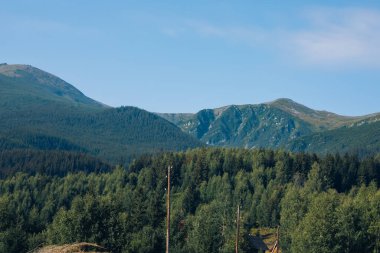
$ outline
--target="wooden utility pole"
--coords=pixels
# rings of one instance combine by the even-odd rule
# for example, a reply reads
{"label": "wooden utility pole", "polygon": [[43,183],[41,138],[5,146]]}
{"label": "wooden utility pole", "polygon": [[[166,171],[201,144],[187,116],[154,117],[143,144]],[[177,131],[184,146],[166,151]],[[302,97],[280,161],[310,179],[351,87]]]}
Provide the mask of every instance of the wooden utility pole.
{"label": "wooden utility pole", "polygon": [[276,253],[276,252],[278,253],[279,251],[279,225],[277,228],[276,236],[276,240],[271,252],[272,253]]}
{"label": "wooden utility pole", "polygon": [[236,232],[235,249],[235,253],[238,253],[239,251],[239,238],[240,222],[240,205],[238,205],[237,212],[237,216],[236,225],[237,227]]}
{"label": "wooden utility pole", "polygon": [[168,166],[167,179],[167,215],[167,229],[166,246],[166,253],[169,253],[169,249],[170,233],[170,178],[172,166]]}
{"label": "wooden utility pole", "polygon": [[280,227],[278,224],[277,231],[277,252],[281,251],[280,250],[279,237],[280,239]]}

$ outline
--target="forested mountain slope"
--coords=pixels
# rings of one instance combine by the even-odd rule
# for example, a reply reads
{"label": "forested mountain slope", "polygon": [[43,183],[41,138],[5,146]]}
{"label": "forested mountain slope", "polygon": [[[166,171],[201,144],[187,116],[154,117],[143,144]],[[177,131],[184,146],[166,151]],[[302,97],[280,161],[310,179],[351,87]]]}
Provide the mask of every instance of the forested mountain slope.
{"label": "forested mountain slope", "polygon": [[24,109],[27,105],[33,107],[37,105],[43,105],[48,106],[50,102],[60,102],[72,106],[83,107],[95,109],[100,109],[109,107],[87,97],[73,86],[61,79],[51,74],[29,65],[21,65],[17,64],[13,65],[4,64],[0,64],[0,68],[1,100],[0,99],[1,110],[7,110],[16,111]]}
{"label": "forested mountain slope", "polygon": [[341,152],[349,152],[363,155],[368,154],[374,154],[380,152],[380,121],[369,123],[365,122],[330,130],[316,133],[306,136],[301,137],[288,143],[286,147],[291,150],[295,151],[318,152],[328,153]]}
{"label": "forested mountain slope", "polygon": [[202,145],[199,141],[183,132],[173,124],[149,112],[133,107],[111,108],[89,98],[84,95],[74,87],[57,77],[31,66],[21,65],[11,65],[1,64],[0,69],[0,148],[5,149],[17,148],[21,149],[68,150],[88,153],[113,163],[124,163],[141,154],[169,150],[182,150]]}
{"label": "forested mountain slope", "polygon": [[113,167],[99,159],[83,153],[59,150],[48,150],[26,149],[12,149],[10,150],[0,150],[0,178],[10,177],[20,172],[26,173],[27,175],[43,174],[51,176],[63,176],[68,174],[77,172],[92,173],[99,173],[111,171]]}
{"label": "forested mountain slope", "polygon": [[272,106],[264,104],[258,105],[245,105],[239,106],[233,105],[220,108],[203,110],[193,115],[187,114],[183,115],[163,114],[159,115],[178,125],[183,131],[191,134],[210,145],[222,146],[245,147],[251,148],[254,147],[277,147],[282,145],[287,141],[313,132],[313,126],[307,122],[294,117],[289,113]]}
{"label": "forested mountain slope", "polygon": [[[321,153],[355,151],[361,145],[363,153],[367,152],[374,153],[380,149],[380,142],[378,138],[369,140],[371,135],[376,136],[380,134],[377,123],[380,119],[380,114],[375,114],[358,117],[341,116],[330,112],[313,110],[289,99],[279,99],[273,102],[254,105],[233,105],[215,109],[206,109],[194,114],[157,114],[179,126],[185,132],[191,134],[206,143],[215,146],[253,148],[257,147],[274,148],[284,148],[295,151],[311,151]],[[325,136],[323,144],[318,136]],[[364,125],[368,127],[359,127]],[[370,133],[366,131],[370,129]]]}

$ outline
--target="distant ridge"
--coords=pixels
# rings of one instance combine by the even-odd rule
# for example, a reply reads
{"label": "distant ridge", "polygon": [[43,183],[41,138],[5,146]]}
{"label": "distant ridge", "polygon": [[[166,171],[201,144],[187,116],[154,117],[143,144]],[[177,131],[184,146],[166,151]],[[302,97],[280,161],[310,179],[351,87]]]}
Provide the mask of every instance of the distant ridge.
{"label": "distant ridge", "polygon": [[[160,116],[172,122],[178,126],[185,132],[191,134],[207,144],[215,146],[255,148],[259,147],[270,148],[283,148],[295,151],[309,151],[321,153],[332,152],[352,152],[357,151],[373,153],[380,149],[380,140],[370,138],[380,134],[380,125],[375,123],[380,120],[380,114],[374,114],[356,117],[341,116],[331,112],[314,110],[287,98],[283,98],[260,104],[230,105],[214,109],[206,109],[194,114],[172,114],[159,113]],[[321,136],[325,136],[321,144]],[[368,142],[372,145],[362,145]],[[361,129],[366,132],[361,133]],[[366,134],[369,130],[371,134]]]}
{"label": "distant ridge", "polygon": [[128,107],[112,108],[87,97],[72,85],[51,74],[29,65],[16,65],[0,64],[0,148],[4,149],[21,148],[50,150],[48,149],[74,150],[91,154],[114,164],[119,163],[124,164],[140,154],[165,151],[185,150],[203,145],[197,139],[183,132],[175,125],[151,113],[135,107]]}
{"label": "distant ridge", "polygon": [[356,121],[374,116],[375,115],[369,115],[358,117],[342,116],[331,112],[325,111],[314,110],[309,108],[290,99],[282,98],[276,100],[272,102],[266,103],[267,104],[275,107],[285,111],[313,125],[322,130],[327,129],[331,129],[343,126],[352,123],[356,122]]}
{"label": "distant ridge", "polygon": [[195,113],[160,113],[154,114],[131,106],[116,108],[110,107],[87,97],[75,87],[56,76],[29,65],[17,65],[0,64],[0,149],[23,149],[62,150],[87,153],[112,163],[126,163],[135,157],[145,153],[182,150],[206,145],[213,146],[253,148],[281,148],[294,151],[308,151],[320,153],[333,152],[349,152],[372,153],[380,151],[380,113],[356,117],[341,116],[330,112],[314,110],[292,100],[284,98],[261,104],[231,105],[213,109],[205,109]]}
{"label": "distant ridge", "polygon": [[[0,81],[2,82],[3,92],[7,92],[9,93],[4,95],[15,95],[29,97],[41,100],[47,100],[63,102],[78,105],[103,108],[108,106],[87,97],[72,85],[57,77],[49,73],[29,65],[14,64],[16,65],[1,64],[0,67],[0,75],[2,75]],[[10,96],[1,96],[2,99],[8,100]],[[11,93],[12,91],[17,94]]]}

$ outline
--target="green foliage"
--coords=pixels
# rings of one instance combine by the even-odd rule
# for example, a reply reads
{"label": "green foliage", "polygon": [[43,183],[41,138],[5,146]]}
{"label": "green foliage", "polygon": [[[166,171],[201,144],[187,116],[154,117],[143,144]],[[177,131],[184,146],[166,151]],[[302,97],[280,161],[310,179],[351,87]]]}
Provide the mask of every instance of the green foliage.
{"label": "green foliage", "polygon": [[94,197],[90,195],[87,195],[83,197],[78,197],[73,200],[71,207],[68,211],[60,208],[47,232],[48,242],[54,244],[60,244],[78,242],[95,242],[100,244],[107,248],[111,248],[116,252],[120,252],[126,242],[125,241],[127,231],[125,227],[128,222],[127,214],[123,212],[121,206],[109,197]]}
{"label": "green foliage", "polygon": [[[163,252],[165,247],[166,190],[166,171],[168,165],[174,165],[171,177],[172,186],[171,223],[171,252],[231,252],[234,248],[237,204],[241,206],[241,225],[239,246],[242,252],[252,252],[247,236],[251,228],[280,226],[280,243],[284,252],[357,252],[376,252],[379,248],[380,193],[378,189],[379,157],[370,157],[362,160],[350,155],[322,156],[288,153],[283,151],[203,148],[178,153],[165,153],[153,156],[145,155],[131,163],[127,169],[118,167],[109,172],[99,173],[76,172],[54,175],[42,172],[34,174],[18,173],[0,180],[0,252],[25,252],[42,243],[55,243],[60,244],[84,241],[100,244],[113,252]],[[348,175],[363,175],[359,179],[346,176],[348,170]]]}
{"label": "green foliage", "polygon": [[110,108],[85,96],[73,86],[54,76],[30,66],[18,65],[1,65],[0,70],[0,149],[27,149],[50,150],[63,150],[87,153],[112,163],[125,165],[138,156],[145,153],[155,153],[163,151],[173,151],[202,146],[198,140],[184,133],[173,124],[149,112],[133,107]]}
{"label": "green foliage", "polygon": [[286,144],[286,142],[299,136],[303,136],[313,132],[313,126],[309,123],[295,117],[291,114],[274,106],[267,104],[261,104],[259,105],[247,105],[237,106],[233,105],[211,110],[203,110],[193,115],[185,114],[158,114],[162,117],[172,122],[178,126],[185,132],[191,134],[206,143],[211,145],[233,147],[262,147],[269,148],[280,147]]}
{"label": "green foliage", "polygon": [[83,153],[63,151],[59,150],[49,150],[19,149],[14,149],[10,150],[0,150],[0,178],[7,176],[13,175],[18,172],[24,172],[33,175],[37,173],[54,176],[63,176],[69,173],[78,172],[80,171],[89,173],[94,172],[98,173],[103,172],[107,172],[111,170],[111,165],[105,163],[98,159]]}
{"label": "green foliage", "polygon": [[184,131],[210,145],[226,147],[243,147],[284,148],[288,150],[300,152],[332,153],[337,152],[346,153],[344,152],[358,153],[363,156],[380,152],[380,114],[358,117],[347,117],[324,111],[319,111],[308,108],[289,99],[279,99],[274,102],[254,105],[233,105],[215,109],[202,110],[195,114],[158,114],[162,117],[174,123]]}
{"label": "green foliage", "polygon": [[227,227],[223,224],[223,220],[220,214],[223,210],[218,205],[216,202],[212,202],[206,205],[202,205],[198,208],[195,216],[192,221],[192,225],[191,232],[189,235],[189,246],[192,251],[197,252],[219,252],[224,244],[224,233],[227,233]]}
{"label": "green foliage", "polygon": [[[374,184],[358,188],[354,187],[348,195],[338,194],[333,188],[327,191],[315,192],[311,192],[308,186],[310,182],[306,182],[305,187],[296,187],[292,184],[288,185],[285,196],[282,200],[281,211],[281,245],[284,252],[378,252],[379,248],[379,230],[380,210],[378,208],[380,201],[379,197],[380,191]],[[310,176],[308,180],[315,181]]]}
{"label": "green foliage", "polygon": [[363,121],[362,123],[350,126],[346,126],[336,129],[316,133],[298,138],[288,143],[285,147],[293,151],[316,152],[325,154],[326,153],[339,152],[343,153],[347,152],[360,154],[361,156],[365,156],[369,154],[374,154],[380,152],[380,122]]}
{"label": "green foliage", "polygon": [[334,192],[329,192],[327,193],[323,193],[313,198],[307,213],[295,230],[292,235],[292,242],[291,251],[294,252],[328,253],[338,252],[342,252],[340,242],[338,235],[339,227],[337,221],[337,213],[336,211],[339,205],[339,196]]}
{"label": "green foliage", "polygon": [[297,228],[299,222],[304,216],[307,211],[307,207],[309,200],[306,195],[304,191],[299,187],[292,184],[289,184],[283,199],[281,201],[281,216],[280,220],[281,228],[281,246],[284,252],[289,252],[292,245],[292,235],[293,231]]}

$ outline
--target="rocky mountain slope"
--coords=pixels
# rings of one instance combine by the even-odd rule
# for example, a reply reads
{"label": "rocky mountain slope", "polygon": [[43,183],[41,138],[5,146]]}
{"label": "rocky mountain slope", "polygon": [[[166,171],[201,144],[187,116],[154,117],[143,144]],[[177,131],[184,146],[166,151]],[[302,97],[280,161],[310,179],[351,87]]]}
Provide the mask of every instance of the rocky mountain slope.
{"label": "rocky mountain slope", "polygon": [[[341,151],[350,151],[359,148],[359,143],[373,142],[370,138],[380,133],[380,129],[376,123],[380,118],[380,114],[375,114],[358,117],[350,117],[338,115],[330,112],[314,110],[288,99],[279,99],[272,102],[253,105],[232,105],[214,109],[206,109],[194,114],[157,114],[174,123],[187,133],[210,145],[217,146],[253,148],[257,147],[276,148],[284,148],[296,151],[330,152]],[[380,144],[377,140],[375,144],[364,146],[364,149],[376,150]],[[367,128],[371,130],[372,135],[368,133]],[[341,149],[342,145],[346,148]],[[364,125],[368,127],[360,127]]]}

